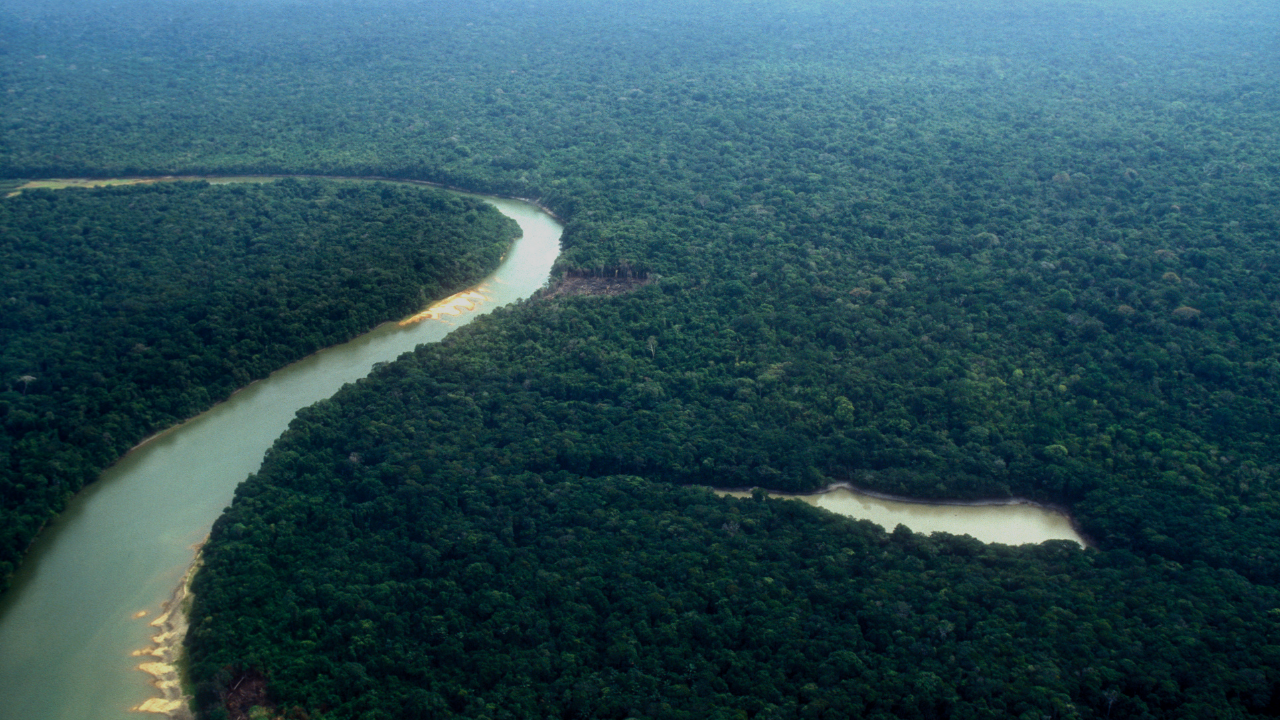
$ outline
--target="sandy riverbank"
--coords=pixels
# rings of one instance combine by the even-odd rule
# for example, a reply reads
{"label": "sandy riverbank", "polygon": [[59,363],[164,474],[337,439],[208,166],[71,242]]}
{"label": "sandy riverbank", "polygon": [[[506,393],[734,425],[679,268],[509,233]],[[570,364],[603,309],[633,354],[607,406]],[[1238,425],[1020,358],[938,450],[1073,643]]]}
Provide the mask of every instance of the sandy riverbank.
{"label": "sandy riverbank", "polygon": [[185,573],[182,581],[162,607],[162,613],[149,624],[158,630],[153,637],[151,647],[133,652],[135,656],[153,658],[140,664],[138,669],[152,676],[152,683],[159,693],[158,697],[150,698],[131,710],[162,715],[177,720],[192,720],[193,716],[189,707],[191,696],[184,694],[181,682],[179,663],[188,626],[192,579],[201,564],[201,555],[199,549],[194,560]]}

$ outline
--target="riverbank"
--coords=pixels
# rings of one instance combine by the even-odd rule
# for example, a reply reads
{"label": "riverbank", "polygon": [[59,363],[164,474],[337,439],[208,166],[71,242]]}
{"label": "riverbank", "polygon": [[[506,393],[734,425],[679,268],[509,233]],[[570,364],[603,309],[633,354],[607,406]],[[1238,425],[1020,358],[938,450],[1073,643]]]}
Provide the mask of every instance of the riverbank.
{"label": "riverbank", "polygon": [[[1016,497],[969,500],[949,500],[925,499],[894,495],[860,487],[846,481],[842,481],[830,484],[821,489],[806,493],[788,493],[766,489],[769,494],[780,496],[817,495],[843,489],[856,494],[883,500],[908,504],[914,504],[940,506],[977,507],[1023,505],[1037,508],[1069,517],[1070,513],[1066,507],[1060,505],[1041,503],[1025,498]],[[747,488],[714,488],[718,490],[741,492],[749,492],[755,490],[758,486]]]}
{"label": "riverbank", "polygon": [[[164,626],[144,627],[167,597],[165,612],[183,608],[185,598],[174,598],[179,571],[192,561],[192,549],[233,498],[235,486],[260,467],[263,455],[301,409],[329,397],[345,385],[366,377],[375,366],[393,361],[422,344],[439,342],[456,328],[493,309],[528,298],[545,285],[559,252],[560,224],[533,206],[500,197],[488,201],[520,224],[522,232],[495,273],[484,280],[486,301],[460,314],[400,327],[393,321],[340,346],[326,348],[241,389],[203,414],[149,437],[105,471],[102,477],[72,498],[65,512],[36,539],[0,613],[0,720],[65,717],[122,720],[141,717],[131,707],[167,713],[185,711],[176,682],[181,637],[170,614]],[[151,671],[152,687],[144,686],[137,669],[143,661]],[[144,619],[135,614],[143,607],[151,611]],[[101,184],[88,179],[79,185]]]}
{"label": "riverbank", "polygon": [[191,720],[193,716],[189,707],[192,697],[183,691],[181,673],[183,645],[188,630],[192,581],[202,562],[202,550],[198,547],[194,558],[184,575],[182,581],[162,607],[162,613],[149,624],[157,629],[157,634],[152,637],[152,646],[132,653],[136,657],[149,656],[154,659],[139,664],[138,669],[152,677],[151,683],[161,694],[157,697],[150,698],[131,709],[140,712],[164,715],[175,720]]}
{"label": "riverbank", "polygon": [[83,187],[87,188],[117,185],[146,184],[165,182],[191,182],[204,181],[213,183],[264,182],[288,178],[345,181],[370,181],[411,184],[441,189],[463,195],[506,199],[524,203],[535,207],[562,225],[565,219],[542,203],[540,199],[485,193],[433,181],[383,176],[339,176],[304,174],[279,174],[275,175],[242,175],[230,176],[208,175],[181,175],[102,178],[54,178],[28,181],[6,194],[8,198],[28,189],[58,189],[70,187]]}

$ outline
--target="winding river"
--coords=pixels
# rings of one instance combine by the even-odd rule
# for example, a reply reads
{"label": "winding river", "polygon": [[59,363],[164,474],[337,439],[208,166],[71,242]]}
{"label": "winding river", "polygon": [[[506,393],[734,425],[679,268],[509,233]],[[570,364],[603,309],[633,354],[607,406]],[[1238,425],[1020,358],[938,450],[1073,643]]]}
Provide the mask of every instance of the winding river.
{"label": "winding river", "polygon": [[[195,549],[231,498],[236,485],[259,466],[261,457],[301,408],[332,395],[345,384],[365,377],[376,363],[391,361],[422,343],[439,341],[451,330],[492,309],[532,294],[545,283],[559,250],[560,224],[536,206],[516,200],[483,198],[517,221],[524,232],[495,274],[473,289],[445,299],[407,322],[388,323],[347,344],[322,351],[249,386],[215,408],[140,445],[73,500],[67,510],[41,533],[16,577],[13,589],[0,600],[0,720],[139,720],[138,710],[158,693],[140,668],[156,631],[152,626],[193,560]],[[1067,517],[1027,505],[950,506],[903,503],[839,489],[801,499],[840,513],[874,520],[890,529],[899,522],[921,532],[940,530],[1013,544],[1061,537],[1079,541]],[[206,178],[213,182],[263,181],[268,178]]]}
{"label": "winding river", "polygon": [[0,601],[0,720],[137,720],[143,716],[132,710],[157,694],[139,665],[151,659],[134,654],[150,646],[155,629],[150,626],[192,562],[195,548],[232,497],[235,486],[259,466],[262,456],[300,409],[330,396],[345,384],[365,377],[376,363],[391,361],[423,343],[440,341],[451,330],[492,309],[526,297],[542,287],[559,252],[560,224],[530,203],[496,198],[483,198],[517,221],[524,232],[494,274],[470,291],[438,303],[429,317],[407,324],[387,323],[352,342],[314,354],[253,384],[211,410],[138,446],[75,498],[66,511],[42,531],[16,577],[14,586]]}

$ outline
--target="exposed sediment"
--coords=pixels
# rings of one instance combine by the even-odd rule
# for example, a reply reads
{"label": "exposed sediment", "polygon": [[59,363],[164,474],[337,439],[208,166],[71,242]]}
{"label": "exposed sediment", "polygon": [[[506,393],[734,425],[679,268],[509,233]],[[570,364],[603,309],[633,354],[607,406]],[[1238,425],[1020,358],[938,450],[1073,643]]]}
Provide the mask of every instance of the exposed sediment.
{"label": "exposed sediment", "polygon": [[138,669],[153,677],[152,683],[159,693],[157,697],[150,698],[131,709],[140,712],[164,715],[175,720],[192,720],[193,716],[190,710],[191,697],[183,692],[178,664],[182,653],[183,644],[188,628],[188,613],[191,594],[191,582],[201,563],[201,556],[198,552],[179,585],[163,606],[161,614],[149,624],[158,630],[152,638],[151,647],[135,651],[134,656],[154,658],[139,665]]}
{"label": "exposed sediment", "polygon": [[539,294],[539,299],[548,300],[562,297],[585,296],[617,296],[640,288],[652,282],[650,277],[619,277],[576,275],[565,275],[553,286]]}
{"label": "exposed sediment", "polygon": [[480,304],[488,300],[485,294],[487,287],[483,284],[452,295],[432,305],[428,308],[412,316],[400,321],[397,325],[404,327],[429,319],[441,319],[445,316],[459,316],[466,312],[472,311]]}

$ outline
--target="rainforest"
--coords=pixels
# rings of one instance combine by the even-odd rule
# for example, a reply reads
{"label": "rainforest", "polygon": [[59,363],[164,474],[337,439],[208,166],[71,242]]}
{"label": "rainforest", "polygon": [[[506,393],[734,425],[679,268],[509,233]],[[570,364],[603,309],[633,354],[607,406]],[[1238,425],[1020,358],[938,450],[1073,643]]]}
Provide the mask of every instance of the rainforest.
{"label": "rainforest", "polygon": [[[463,290],[497,263],[516,231],[486,205],[432,190],[331,178],[409,179],[539,202],[563,221],[562,252],[547,286],[301,411],[214,525],[195,578],[184,669],[193,711],[201,718],[1239,718],[1280,716],[1280,84],[1279,9],[1253,0],[1224,7],[1201,0],[934,0],[434,1],[54,0],[0,4],[0,190],[47,177],[316,176],[226,187],[201,182],[19,192],[0,201],[2,571],[12,573],[39,527],[128,447],[298,357]],[[1016,547],[874,526],[779,498],[837,483],[923,500],[1025,499],[1068,509],[1090,546],[1058,541]],[[748,498],[718,497],[706,487],[757,488]]]}

